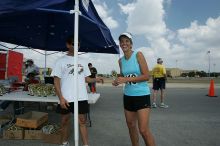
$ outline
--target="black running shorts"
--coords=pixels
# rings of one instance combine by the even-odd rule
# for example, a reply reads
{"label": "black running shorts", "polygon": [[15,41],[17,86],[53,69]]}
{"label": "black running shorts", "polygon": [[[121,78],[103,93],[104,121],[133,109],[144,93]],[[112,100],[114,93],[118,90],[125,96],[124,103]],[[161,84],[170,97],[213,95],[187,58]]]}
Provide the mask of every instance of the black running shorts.
{"label": "black running shorts", "polygon": [[164,77],[162,78],[154,78],[153,83],[153,90],[165,89],[165,78]]}
{"label": "black running shorts", "polygon": [[[89,105],[87,100],[83,100],[85,101],[79,101],[78,104],[78,113],[81,114],[85,114],[89,113]],[[67,108],[69,109],[65,109],[61,108],[60,104],[58,104],[56,111],[58,113],[63,114],[74,113],[74,102],[70,102],[69,105],[71,105]]]}
{"label": "black running shorts", "polygon": [[130,96],[124,95],[124,109],[130,111],[135,112],[142,109],[147,108],[151,108],[151,106],[150,95],[138,96]]}

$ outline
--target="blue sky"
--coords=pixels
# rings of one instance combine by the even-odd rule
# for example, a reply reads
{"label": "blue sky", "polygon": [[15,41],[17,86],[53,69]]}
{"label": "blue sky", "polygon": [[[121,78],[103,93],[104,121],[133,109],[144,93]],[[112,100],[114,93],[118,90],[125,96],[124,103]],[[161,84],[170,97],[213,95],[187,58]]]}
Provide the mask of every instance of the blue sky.
{"label": "blue sky", "polygon": [[[154,66],[158,57],[163,58],[165,66],[169,68],[177,67],[183,69],[192,69],[208,71],[208,56],[207,51],[210,51],[211,63],[211,71],[220,71],[220,65],[216,63],[220,61],[220,0],[92,0],[101,18],[111,30],[114,40],[118,43],[117,39],[120,33],[127,31],[133,33],[133,43],[134,41],[133,49],[142,51],[148,63],[150,70]],[[119,55],[95,54],[90,53],[82,55],[87,61],[93,63],[100,73],[109,73],[113,70],[119,70],[117,62]],[[24,51],[26,58],[33,58],[38,66],[44,67],[44,62],[42,62],[43,57],[36,53]],[[56,55],[51,55],[48,59],[47,65],[51,68],[55,60],[64,54],[58,54]],[[109,60],[113,60],[110,63]]]}
{"label": "blue sky", "polygon": [[118,36],[121,32],[128,31],[132,33],[134,37],[134,48],[142,51],[147,59],[150,69],[154,66],[156,58],[160,57],[164,58],[165,65],[171,68],[176,66],[183,69],[194,69],[208,71],[208,56],[206,53],[209,49],[211,52],[211,71],[217,70],[220,71],[220,66],[214,65],[220,58],[220,44],[219,42],[220,38],[218,34],[220,25],[220,0],[141,0],[124,0],[112,1],[94,0],[95,5],[107,5],[109,15],[118,23],[118,27],[110,27],[110,23],[106,23],[110,28],[116,41]]}
{"label": "blue sky", "polygon": [[165,20],[168,27],[173,30],[176,30],[180,28],[188,27],[192,21],[196,20],[200,23],[198,24],[204,24],[209,17],[216,17],[220,16],[220,1],[218,0],[172,0],[172,2],[170,6],[165,6],[166,14],[167,12]]}

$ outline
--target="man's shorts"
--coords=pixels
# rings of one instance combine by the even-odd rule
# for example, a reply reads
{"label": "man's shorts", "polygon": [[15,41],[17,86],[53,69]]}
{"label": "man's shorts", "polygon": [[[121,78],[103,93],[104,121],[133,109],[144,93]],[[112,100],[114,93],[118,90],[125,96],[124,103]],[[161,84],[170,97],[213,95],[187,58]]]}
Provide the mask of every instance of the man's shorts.
{"label": "man's shorts", "polygon": [[[78,104],[78,113],[81,114],[85,114],[89,113],[89,105],[87,100],[83,100],[85,101],[79,101]],[[69,105],[71,105],[67,108],[69,109],[65,109],[61,108],[60,104],[58,104],[56,111],[58,113],[63,114],[74,113],[74,102],[70,102]]]}
{"label": "man's shorts", "polygon": [[150,95],[138,96],[130,96],[124,95],[124,109],[132,112],[137,112],[139,110],[146,108],[151,108],[151,106]]}
{"label": "man's shorts", "polygon": [[153,81],[153,90],[165,89],[165,78],[164,77],[162,78],[155,78]]}

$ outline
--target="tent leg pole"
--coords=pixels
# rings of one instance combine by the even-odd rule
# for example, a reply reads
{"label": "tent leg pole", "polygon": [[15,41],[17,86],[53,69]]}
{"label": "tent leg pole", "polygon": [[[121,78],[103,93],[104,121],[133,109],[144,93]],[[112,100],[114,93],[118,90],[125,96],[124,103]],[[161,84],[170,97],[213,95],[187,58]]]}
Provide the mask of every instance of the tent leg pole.
{"label": "tent leg pole", "polygon": [[74,6],[75,11],[74,16],[75,14],[74,27],[74,88],[75,86],[74,91],[74,132],[75,146],[79,146],[79,126],[78,122],[79,124],[78,117],[78,83],[77,85],[78,81],[78,33],[79,25],[78,27],[79,23],[79,0],[75,0],[75,8]]}
{"label": "tent leg pole", "polygon": [[47,64],[46,65],[47,61],[47,51],[45,49],[45,63],[44,74],[44,78],[46,76],[46,72]]}

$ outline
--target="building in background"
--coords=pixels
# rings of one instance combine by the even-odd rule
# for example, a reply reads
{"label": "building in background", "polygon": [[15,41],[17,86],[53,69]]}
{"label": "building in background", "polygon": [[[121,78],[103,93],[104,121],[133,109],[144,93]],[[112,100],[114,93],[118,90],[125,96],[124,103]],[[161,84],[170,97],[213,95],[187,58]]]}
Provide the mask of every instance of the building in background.
{"label": "building in background", "polygon": [[166,72],[168,77],[173,77],[171,78],[175,77],[173,78],[177,77],[180,77],[182,73],[183,70],[182,70],[178,68],[166,68]]}
{"label": "building in background", "polygon": [[[167,77],[169,77],[174,78],[184,76],[182,75],[188,76],[190,74],[194,73],[194,76],[196,76],[196,73],[200,72],[197,70],[184,70],[177,68],[166,68]],[[152,71],[150,71],[150,75],[152,75]]]}

